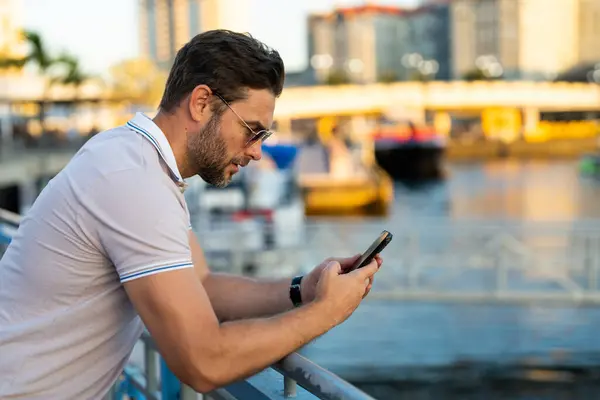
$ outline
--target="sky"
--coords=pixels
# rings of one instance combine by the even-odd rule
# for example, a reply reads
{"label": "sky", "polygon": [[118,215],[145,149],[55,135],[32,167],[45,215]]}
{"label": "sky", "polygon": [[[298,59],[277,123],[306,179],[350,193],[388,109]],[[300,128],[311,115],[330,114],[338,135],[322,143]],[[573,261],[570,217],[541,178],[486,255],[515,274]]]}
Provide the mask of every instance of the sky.
{"label": "sky", "polygon": [[[15,0],[22,3],[22,21],[25,28],[38,31],[47,42],[52,52],[68,51],[79,58],[85,71],[91,73],[104,73],[111,66],[125,59],[134,58],[139,55],[138,36],[138,0]],[[341,6],[363,4],[365,0],[238,0],[251,2],[251,12],[248,16],[251,34],[280,52],[288,71],[299,71],[307,65],[306,32],[306,17],[309,13],[327,11],[337,5]],[[411,7],[415,6],[421,0],[380,0],[373,3]]]}

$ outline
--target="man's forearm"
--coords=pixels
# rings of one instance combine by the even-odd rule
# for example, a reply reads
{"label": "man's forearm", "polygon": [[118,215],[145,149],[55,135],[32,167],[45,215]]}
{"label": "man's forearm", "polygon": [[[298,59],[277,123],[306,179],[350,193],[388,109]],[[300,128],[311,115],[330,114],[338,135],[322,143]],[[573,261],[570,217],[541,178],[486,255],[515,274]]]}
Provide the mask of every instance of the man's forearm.
{"label": "man's forearm", "polygon": [[293,305],[289,297],[291,278],[272,280],[262,280],[229,274],[209,273],[202,282],[209,297],[215,313],[220,321],[228,321],[251,318],[266,317],[281,313],[291,309]]}
{"label": "man's forearm", "polygon": [[220,329],[221,333],[219,351],[215,355],[211,371],[214,375],[210,376],[212,383],[217,386],[222,386],[234,381],[250,376],[273,364],[292,352],[334,327],[336,323],[328,311],[323,309],[324,305],[313,303],[307,306],[265,319],[256,319],[242,320],[223,323]]}

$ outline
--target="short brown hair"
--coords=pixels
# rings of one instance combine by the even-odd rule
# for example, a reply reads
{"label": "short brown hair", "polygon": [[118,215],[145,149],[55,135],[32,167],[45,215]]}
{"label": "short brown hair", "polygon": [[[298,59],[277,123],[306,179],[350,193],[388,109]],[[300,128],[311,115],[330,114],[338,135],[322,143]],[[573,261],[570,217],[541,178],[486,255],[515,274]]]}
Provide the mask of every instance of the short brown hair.
{"label": "short brown hair", "polygon": [[170,113],[195,87],[201,84],[205,84],[229,102],[245,98],[247,89],[268,89],[278,98],[283,90],[285,74],[283,62],[278,52],[268,47],[263,43],[249,35],[225,30],[210,30],[195,36],[178,51],[168,77],[162,99],[160,103],[160,109]]}

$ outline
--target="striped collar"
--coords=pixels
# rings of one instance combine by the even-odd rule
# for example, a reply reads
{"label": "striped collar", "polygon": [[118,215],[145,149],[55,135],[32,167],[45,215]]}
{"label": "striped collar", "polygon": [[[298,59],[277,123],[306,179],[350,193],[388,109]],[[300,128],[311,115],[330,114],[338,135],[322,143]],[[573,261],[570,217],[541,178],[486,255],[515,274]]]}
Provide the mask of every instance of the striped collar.
{"label": "striped collar", "polygon": [[173,151],[166,137],[159,127],[148,117],[144,114],[138,111],[135,116],[125,124],[132,130],[140,134],[152,143],[169,169],[173,179],[181,189],[183,192],[187,186],[180,173],[177,165]]}

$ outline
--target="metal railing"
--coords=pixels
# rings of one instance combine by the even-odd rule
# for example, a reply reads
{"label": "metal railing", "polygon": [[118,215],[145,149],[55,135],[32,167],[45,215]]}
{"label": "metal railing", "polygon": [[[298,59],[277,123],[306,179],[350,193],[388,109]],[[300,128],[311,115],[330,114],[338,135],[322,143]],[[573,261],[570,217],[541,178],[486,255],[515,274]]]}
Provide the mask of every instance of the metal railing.
{"label": "metal railing", "polygon": [[[293,353],[274,365],[249,379],[237,382],[204,395],[205,400],[229,400],[236,399],[261,400],[290,398],[305,399],[372,399],[371,397],[337,376],[313,363],[297,353]],[[198,395],[193,389],[180,383],[170,371],[160,356],[152,338],[145,332],[140,340],[143,361],[140,366],[130,362],[110,393],[109,399],[122,399],[125,395],[137,400],[179,399],[184,400],[196,399]]]}
{"label": "metal railing", "polygon": [[[142,362],[139,366],[132,360],[127,364],[119,378],[106,397],[106,400],[120,400],[127,398],[138,400],[187,400],[203,398],[209,400],[233,400],[237,399],[254,400],[285,399],[284,398],[337,400],[341,399],[358,400],[371,400],[371,397],[338,376],[312,362],[299,354],[293,353],[271,367],[248,379],[237,382],[216,390],[202,397],[189,387],[181,383],[168,368],[157,349],[149,333],[144,333],[136,346],[142,353]],[[4,210],[0,210],[0,246],[9,244],[20,222],[20,216]],[[0,256],[5,248],[0,247]]]}
{"label": "metal railing", "polygon": [[11,212],[6,210],[0,209],[0,255],[3,251],[5,246],[8,245],[16,231],[21,219],[20,215]]}
{"label": "metal railing", "polygon": [[600,304],[600,229],[596,222],[542,223],[477,221],[448,223],[426,220],[397,223],[388,220],[373,223],[362,221],[356,223],[335,221],[312,223],[307,226],[307,237],[304,265],[311,266],[332,255],[346,255],[364,251],[384,228],[394,233],[394,238],[382,253],[384,264],[376,279],[377,283],[368,299],[458,302],[587,304],[592,305]]}
{"label": "metal railing", "polygon": [[[543,223],[481,221],[442,223],[438,221],[418,220],[408,227],[395,228],[393,221],[351,222],[334,220],[307,223],[302,235],[304,243],[301,249],[285,249],[298,265],[288,269],[297,271],[306,270],[328,257],[354,254],[364,250],[383,228],[394,232],[394,239],[382,254],[385,260],[384,268],[378,273],[377,283],[369,296],[370,300],[512,303],[522,303],[600,305],[600,229],[595,221],[587,222]],[[1,211],[0,219],[0,247],[15,229],[20,216]],[[287,263],[278,258],[273,273]],[[209,237],[200,232],[199,237],[204,240]]]}

